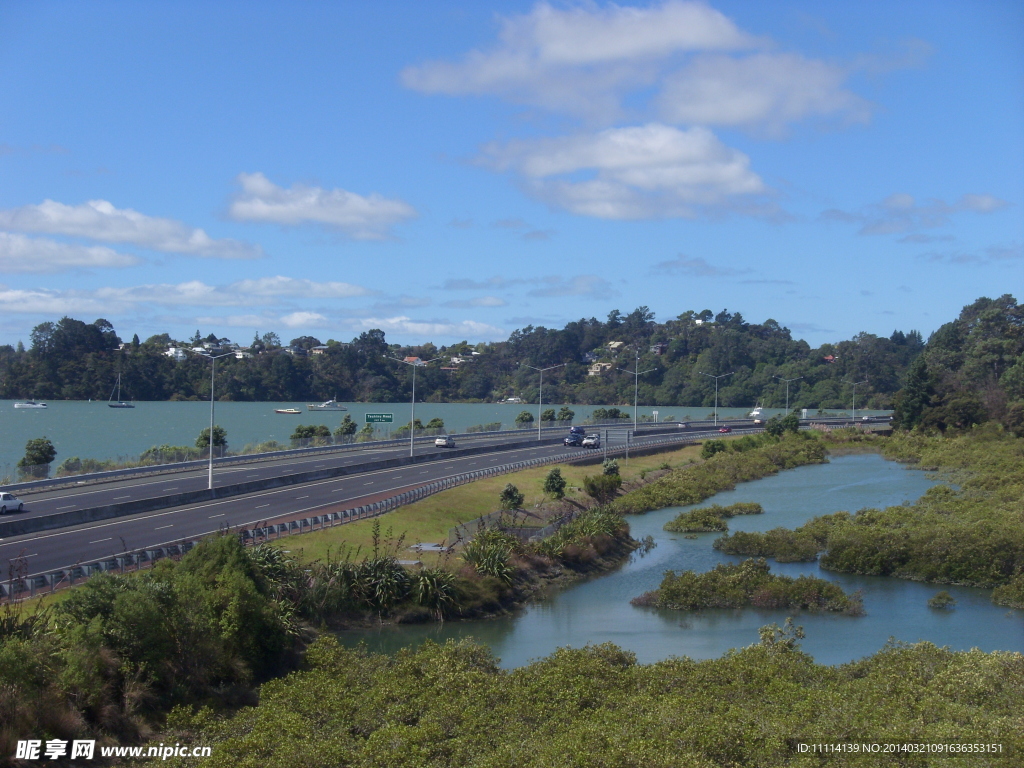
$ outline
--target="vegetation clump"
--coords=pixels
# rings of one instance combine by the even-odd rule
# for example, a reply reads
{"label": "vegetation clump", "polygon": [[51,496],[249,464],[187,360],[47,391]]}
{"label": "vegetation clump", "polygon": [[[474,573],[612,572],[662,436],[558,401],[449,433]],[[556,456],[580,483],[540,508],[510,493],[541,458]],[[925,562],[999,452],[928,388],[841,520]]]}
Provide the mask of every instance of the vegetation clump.
{"label": "vegetation clump", "polygon": [[955,607],[957,603],[956,599],[951,596],[948,591],[944,590],[938,592],[931,598],[927,601],[927,605],[931,608],[936,609],[951,609]]}
{"label": "vegetation clump", "polygon": [[858,594],[848,595],[838,585],[816,577],[802,576],[795,578],[772,574],[766,561],[761,558],[747,560],[737,564],[720,564],[710,571],[701,573],[690,570],[678,572],[667,571],[658,589],[634,599],[633,604],[680,610],[751,607],[771,609],[795,609],[838,612],[850,615],[861,615],[864,607]]}
{"label": "vegetation clump", "polygon": [[757,503],[741,503],[723,506],[717,504],[681,513],[663,526],[664,530],[672,532],[703,532],[724,531],[728,529],[725,519],[738,515],[763,514],[763,507]]}

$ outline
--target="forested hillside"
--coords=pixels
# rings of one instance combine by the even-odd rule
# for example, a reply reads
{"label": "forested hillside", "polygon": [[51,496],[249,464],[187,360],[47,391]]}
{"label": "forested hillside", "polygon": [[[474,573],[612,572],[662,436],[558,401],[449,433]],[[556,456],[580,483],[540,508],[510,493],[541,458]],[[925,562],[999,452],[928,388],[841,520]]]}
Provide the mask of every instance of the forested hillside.
{"label": "forested hillside", "polygon": [[[1010,295],[996,300],[981,299],[963,311],[968,314],[936,331],[926,347],[920,333],[897,331],[887,338],[865,333],[814,349],[773,320],[750,324],[737,312],[688,311],[662,324],[657,322],[645,306],[625,315],[615,309],[604,320],[582,319],[557,329],[530,326],[513,332],[505,342],[474,344],[463,342],[448,347],[388,345],[383,331],[373,329],[347,342],[302,337],[283,347],[273,332],[244,345],[252,357],[226,356],[217,363],[216,396],[229,400],[292,401],[338,399],[345,401],[402,401],[410,397],[411,368],[385,357],[442,358],[417,372],[417,394],[427,401],[492,401],[515,395],[536,403],[539,373],[527,367],[564,366],[545,375],[545,401],[587,404],[631,404],[634,381],[631,371],[653,369],[639,378],[639,402],[649,405],[712,406],[715,383],[706,374],[733,374],[720,379],[719,401],[721,406],[785,406],[785,379],[790,379],[791,408],[849,408],[853,389],[848,382],[857,381],[857,407],[890,408],[909,371],[920,403],[955,406],[953,393],[978,376],[988,384],[975,397],[985,410],[1005,410],[1013,400],[1022,399],[1021,310]],[[124,344],[110,323],[101,319],[90,324],[67,317],[32,330],[29,349],[0,346],[0,395],[5,398],[107,399],[120,371],[123,397],[139,400],[208,398],[210,362],[191,352],[179,362],[165,354],[169,347],[229,342],[212,334],[178,343],[165,334]],[[903,404],[920,418],[925,405]]]}

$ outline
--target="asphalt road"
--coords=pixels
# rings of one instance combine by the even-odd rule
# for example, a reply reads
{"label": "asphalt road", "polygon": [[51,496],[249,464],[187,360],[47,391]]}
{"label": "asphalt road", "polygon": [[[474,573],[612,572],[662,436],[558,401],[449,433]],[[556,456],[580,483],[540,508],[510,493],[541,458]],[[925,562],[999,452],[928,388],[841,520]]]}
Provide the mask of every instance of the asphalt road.
{"label": "asphalt road", "polygon": [[[356,506],[364,499],[387,496],[457,474],[538,457],[555,457],[567,451],[562,445],[548,443],[530,447],[434,461],[356,474],[223,499],[9,538],[0,542],[0,562],[6,566],[16,560],[23,564],[25,574],[35,574],[99,560],[121,553],[195,538],[224,528],[253,527],[258,523],[285,516],[294,517]],[[636,447],[665,436],[637,437]]]}

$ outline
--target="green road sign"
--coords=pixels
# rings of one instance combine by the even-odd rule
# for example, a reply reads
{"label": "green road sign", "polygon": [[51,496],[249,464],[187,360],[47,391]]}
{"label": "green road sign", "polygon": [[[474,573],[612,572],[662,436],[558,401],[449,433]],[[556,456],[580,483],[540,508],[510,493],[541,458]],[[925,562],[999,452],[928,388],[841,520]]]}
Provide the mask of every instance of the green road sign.
{"label": "green road sign", "polygon": [[365,416],[365,423],[393,423],[393,413],[367,413]]}

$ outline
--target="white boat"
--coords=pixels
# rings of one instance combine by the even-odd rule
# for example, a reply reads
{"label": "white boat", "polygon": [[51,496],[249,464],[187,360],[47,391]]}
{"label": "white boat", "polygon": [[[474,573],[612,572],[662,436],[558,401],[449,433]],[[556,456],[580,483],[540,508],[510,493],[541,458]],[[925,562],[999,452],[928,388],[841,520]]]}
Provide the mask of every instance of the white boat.
{"label": "white boat", "polygon": [[320,404],[307,404],[307,409],[313,411],[325,410],[338,411],[347,411],[346,407],[338,403],[336,399],[332,399]]}
{"label": "white boat", "polygon": [[45,409],[48,407],[46,403],[31,401],[25,401],[23,402],[17,402],[14,404],[14,408],[19,409]]}
{"label": "white boat", "polygon": [[747,415],[751,418],[756,419],[763,419],[763,407],[759,404]]}
{"label": "white boat", "polygon": [[301,410],[294,408],[289,408],[285,409],[275,409],[275,413],[280,414],[292,415],[301,414]]}
{"label": "white boat", "polygon": [[108,407],[113,408],[129,409],[135,407],[133,403],[120,400],[121,378],[120,372],[118,375],[116,387],[117,399],[113,400],[114,391],[112,389],[111,397],[108,401]]}
{"label": "white boat", "polygon": [[507,404],[523,404],[524,400],[519,397],[511,397],[501,402]]}

